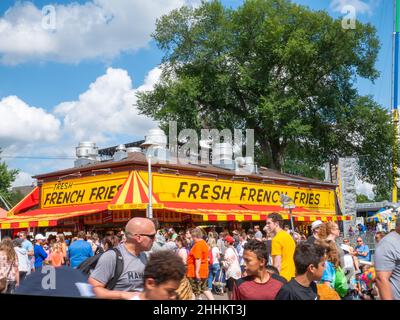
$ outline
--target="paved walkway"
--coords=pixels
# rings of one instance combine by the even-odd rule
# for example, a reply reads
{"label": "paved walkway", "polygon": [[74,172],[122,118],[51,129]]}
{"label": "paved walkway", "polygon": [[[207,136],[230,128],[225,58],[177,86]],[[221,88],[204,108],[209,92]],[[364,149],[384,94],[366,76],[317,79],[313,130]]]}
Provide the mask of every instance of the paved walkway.
{"label": "paved walkway", "polygon": [[[228,300],[228,296],[226,292],[222,295],[220,295],[214,294],[215,301],[216,300]],[[202,300],[208,301],[206,297],[203,295],[201,295]]]}

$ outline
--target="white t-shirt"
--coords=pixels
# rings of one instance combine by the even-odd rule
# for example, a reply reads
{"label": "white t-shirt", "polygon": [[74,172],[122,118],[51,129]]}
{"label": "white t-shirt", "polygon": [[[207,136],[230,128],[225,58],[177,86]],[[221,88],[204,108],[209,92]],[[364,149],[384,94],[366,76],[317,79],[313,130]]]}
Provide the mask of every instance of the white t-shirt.
{"label": "white t-shirt", "polygon": [[31,268],[29,258],[27,254],[27,252],[24,248],[16,247],[14,248],[17,255],[18,261],[18,268],[20,272],[26,272],[29,274],[31,270]]}
{"label": "white t-shirt", "polygon": [[225,252],[223,264],[226,271],[226,279],[232,278],[235,279],[240,279],[241,277],[241,270],[239,262],[239,259],[235,249],[231,247],[228,247]]}
{"label": "white t-shirt", "polygon": [[345,254],[344,257],[344,268],[346,269],[350,269],[354,268],[354,264],[352,256],[349,254]]}
{"label": "white t-shirt", "polygon": [[213,265],[219,265],[219,262],[218,255],[220,255],[220,251],[218,247],[213,247],[212,249]]}

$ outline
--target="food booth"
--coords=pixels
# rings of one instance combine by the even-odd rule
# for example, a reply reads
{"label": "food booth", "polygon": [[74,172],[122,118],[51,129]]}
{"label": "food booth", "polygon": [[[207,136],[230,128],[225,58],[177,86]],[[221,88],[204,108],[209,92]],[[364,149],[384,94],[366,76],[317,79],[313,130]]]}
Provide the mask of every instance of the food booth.
{"label": "food booth", "polygon": [[38,182],[37,187],[0,220],[0,229],[27,230],[36,231],[40,228],[63,231],[94,230],[104,230],[108,228],[123,228],[128,220],[136,216],[145,216],[150,196],[153,204],[153,216],[163,225],[185,226],[201,224],[237,227],[247,224],[265,222],[267,215],[272,212],[281,213],[286,221],[290,219],[288,210],[281,206],[280,197],[282,193],[292,198],[295,206],[292,210],[293,219],[299,231],[306,232],[311,222],[316,220],[329,221],[349,220],[350,217],[342,216],[338,208],[334,184],[286,174],[262,167],[255,173],[243,175],[234,170],[228,170],[211,165],[158,163],[152,165],[152,193],[149,194],[148,165],[145,155],[140,152],[133,152],[125,159],[118,161],[111,160],[35,176]]}

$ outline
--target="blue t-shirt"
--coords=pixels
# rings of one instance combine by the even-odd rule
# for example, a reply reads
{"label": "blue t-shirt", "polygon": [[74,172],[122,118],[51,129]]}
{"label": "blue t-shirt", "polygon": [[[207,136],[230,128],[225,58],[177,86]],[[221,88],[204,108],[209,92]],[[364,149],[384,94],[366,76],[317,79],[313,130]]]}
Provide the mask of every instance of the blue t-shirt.
{"label": "blue t-shirt", "polygon": [[75,240],[69,247],[68,251],[68,255],[70,260],[70,264],[72,268],[76,268],[77,267],[84,261],[88,258],[94,256],[92,248],[90,244],[84,240]]}
{"label": "blue t-shirt", "polygon": [[22,248],[26,250],[27,252],[35,250],[34,249],[33,244],[28,240],[26,238],[22,243]]}
{"label": "blue t-shirt", "polygon": [[357,255],[357,257],[359,260],[366,261],[371,261],[370,253],[368,245],[363,245],[361,246],[356,246],[356,251],[360,251],[364,253],[366,252],[368,253],[367,256]]}
{"label": "blue t-shirt", "polygon": [[330,282],[332,288],[334,286],[335,272],[336,272],[334,266],[332,262],[328,261],[325,262],[325,267],[321,280],[322,283],[328,281],[326,282]]}
{"label": "blue t-shirt", "polygon": [[35,268],[38,268],[43,266],[43,261],[47,258],[47,254],[43,248],[42,246],[36,244],[34,247],[34,254],[35,260],[34,264]]}

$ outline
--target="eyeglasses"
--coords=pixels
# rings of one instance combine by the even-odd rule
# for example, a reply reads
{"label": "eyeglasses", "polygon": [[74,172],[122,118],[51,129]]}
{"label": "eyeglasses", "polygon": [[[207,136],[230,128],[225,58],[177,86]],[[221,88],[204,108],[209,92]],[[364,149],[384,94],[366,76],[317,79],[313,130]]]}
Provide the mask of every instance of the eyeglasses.
{"label": "eyeglasses", "polygon": [[363,242],[363,240],[357,240],[357,242]]}
{"label": "eyeglasses", "polygon": [[152,240],[154,240],[156,235],[156,233],[152,234],[134,234],[137,235],[142,236],[146,236],[150,238]]}

